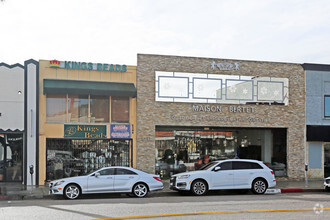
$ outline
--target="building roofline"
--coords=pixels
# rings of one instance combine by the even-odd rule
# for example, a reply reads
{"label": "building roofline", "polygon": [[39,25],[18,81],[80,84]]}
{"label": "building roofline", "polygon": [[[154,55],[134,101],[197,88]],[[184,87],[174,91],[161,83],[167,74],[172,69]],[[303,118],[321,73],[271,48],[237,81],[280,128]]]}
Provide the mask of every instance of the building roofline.
{"label": "building roofline", "polygon": [[304,70],[308,70],[323,71],[330,71],[330,65],[324,64],[315,64],[309,63],[306,63],[302,64],[302,65],[304,69]]}

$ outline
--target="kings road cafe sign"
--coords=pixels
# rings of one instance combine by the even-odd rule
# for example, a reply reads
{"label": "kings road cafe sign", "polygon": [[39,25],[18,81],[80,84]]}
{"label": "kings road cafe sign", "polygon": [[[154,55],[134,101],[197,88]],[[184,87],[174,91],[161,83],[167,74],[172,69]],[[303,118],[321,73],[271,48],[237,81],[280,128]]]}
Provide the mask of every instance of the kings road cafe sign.
{"label": "kings road cafe sign", "polygon": [[64,137],[67,138],[106,138],[106,125],[75,125],[73,124],[67,125],[65,123],[64,128]]}
{"label": "kings road cafe sign", "polygon": [[53,68],[69,69],[76,70],[87,70],[91,71],[92,70],[99,71],[118,72],[127,72],[127,66],[125,65],[111,64],[98,63],[84,62],[68,61],[64,61],[52,60],[50,62],[50,67]]}

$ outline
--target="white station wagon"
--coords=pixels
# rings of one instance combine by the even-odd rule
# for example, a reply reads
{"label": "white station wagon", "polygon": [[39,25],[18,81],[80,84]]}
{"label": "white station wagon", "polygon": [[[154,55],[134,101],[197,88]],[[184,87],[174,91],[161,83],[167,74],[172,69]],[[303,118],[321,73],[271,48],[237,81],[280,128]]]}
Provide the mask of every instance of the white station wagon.
{"label": "white station wagon", "polygon": [[262,194],[266,192],[267,188],[276,187],[276,181],[273,170],[266,166],[263,162],[255,160],[237,159],[229,159],[227,160],[210,162],[199,170],[195,171],[180,173],[172,176],[170,180],[170,189],[181,191],[190,191],[195,195],[205,195],[210,190],[237,189],[251,189],[254,194]]}

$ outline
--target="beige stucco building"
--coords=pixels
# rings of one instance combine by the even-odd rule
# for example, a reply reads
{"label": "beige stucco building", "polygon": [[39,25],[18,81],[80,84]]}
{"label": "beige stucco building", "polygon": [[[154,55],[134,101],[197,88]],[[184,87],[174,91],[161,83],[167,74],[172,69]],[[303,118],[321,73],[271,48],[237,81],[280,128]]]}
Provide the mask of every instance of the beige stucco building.
{"label": "beige stucco building", "polygon": [[84,174],[102,167],[111,165],[136,166],[136,66],[130,66],[114,64],[51,60],[39,60],[39,67],[39,156],[39,184],[43,184],[49,180]]}

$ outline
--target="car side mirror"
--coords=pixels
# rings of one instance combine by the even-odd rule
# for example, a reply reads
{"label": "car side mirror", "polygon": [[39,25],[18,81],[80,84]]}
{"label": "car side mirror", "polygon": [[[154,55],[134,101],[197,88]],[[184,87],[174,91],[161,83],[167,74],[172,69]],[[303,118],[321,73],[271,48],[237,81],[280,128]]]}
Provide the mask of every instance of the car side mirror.
{"label": "car side mirror", "polygon": [[214,170],[215,172],[221,170],[221,167],[218,166],[214,168]]}
{"label": "car side mirror", "polygon": [[101,174],[97,172],[96,174],[95,172],[95,177],[99,177],[100,175]]}

